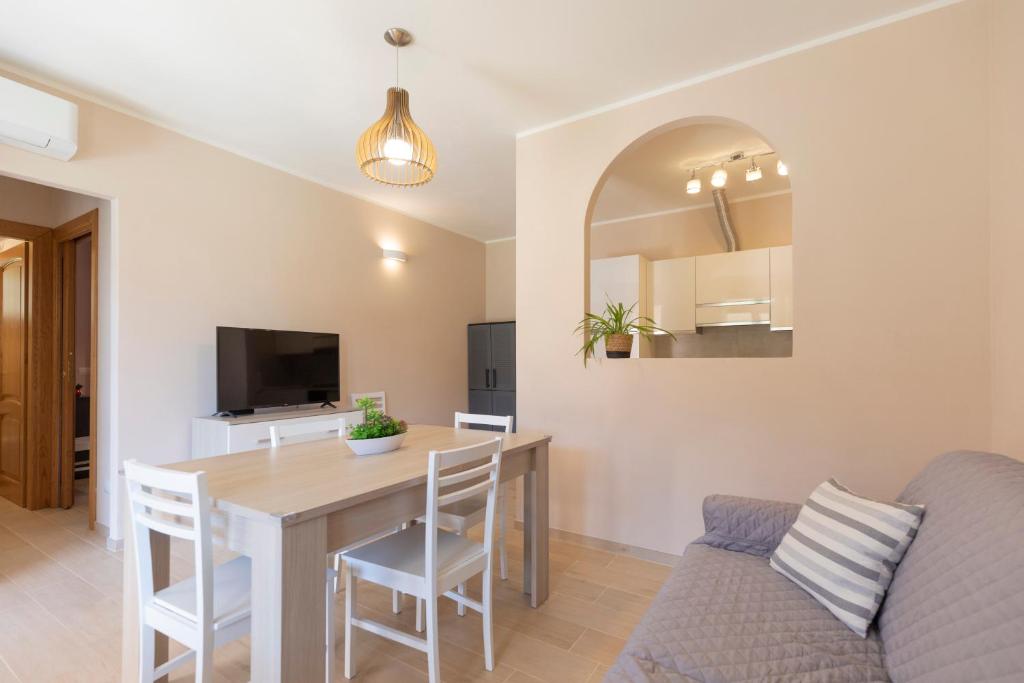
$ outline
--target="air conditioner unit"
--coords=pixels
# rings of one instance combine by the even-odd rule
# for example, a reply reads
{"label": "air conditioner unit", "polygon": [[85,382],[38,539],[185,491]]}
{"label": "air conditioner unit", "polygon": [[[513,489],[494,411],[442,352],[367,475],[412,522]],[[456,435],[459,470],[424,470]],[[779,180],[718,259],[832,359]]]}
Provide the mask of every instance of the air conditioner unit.
{"label": "air conditioner unit", "polygon": [[0,142],[62,160],[70,160],[77,152],[78,124],[78,106],[73,103],[0,76]]}

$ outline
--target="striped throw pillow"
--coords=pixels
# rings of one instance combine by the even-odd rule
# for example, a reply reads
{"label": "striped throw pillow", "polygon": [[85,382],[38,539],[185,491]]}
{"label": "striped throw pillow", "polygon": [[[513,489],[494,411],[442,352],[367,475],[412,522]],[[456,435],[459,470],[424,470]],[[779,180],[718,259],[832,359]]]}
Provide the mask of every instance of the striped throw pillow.
{"label": "striped throw pillow", "polygon": [[770,565],[809,593],[853,631],[864,637],[880,606],[896,568],[916,534],[924,512],[923,506],[878,502],[853,493],[832,479],[818,486],[803,506],[795,523],[771,557]]}

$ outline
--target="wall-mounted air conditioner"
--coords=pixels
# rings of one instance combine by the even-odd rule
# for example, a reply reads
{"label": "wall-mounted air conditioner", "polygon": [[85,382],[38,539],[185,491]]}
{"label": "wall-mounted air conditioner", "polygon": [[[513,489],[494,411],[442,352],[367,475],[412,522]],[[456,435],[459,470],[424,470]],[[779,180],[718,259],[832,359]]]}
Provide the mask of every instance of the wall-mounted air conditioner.
{"label": "wall-mounted air conditioner", "polygon": [[78,124],[78,106],[73,103],[0,76],[0,142],[62,160],[70,160],[77,152]]}

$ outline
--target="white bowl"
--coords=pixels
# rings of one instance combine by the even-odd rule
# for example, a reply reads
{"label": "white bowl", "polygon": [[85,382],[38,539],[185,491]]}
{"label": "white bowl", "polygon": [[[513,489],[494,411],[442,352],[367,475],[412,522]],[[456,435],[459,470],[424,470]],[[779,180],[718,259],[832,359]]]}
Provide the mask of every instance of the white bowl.
{"label": "white bowl", "polygon": [[406,433],[402,433],[393,436],[369,439],[346,439],[346,443],[355,454],[360,455],[370,455],[384,453],[398,449],[401,445],[405,438]]}

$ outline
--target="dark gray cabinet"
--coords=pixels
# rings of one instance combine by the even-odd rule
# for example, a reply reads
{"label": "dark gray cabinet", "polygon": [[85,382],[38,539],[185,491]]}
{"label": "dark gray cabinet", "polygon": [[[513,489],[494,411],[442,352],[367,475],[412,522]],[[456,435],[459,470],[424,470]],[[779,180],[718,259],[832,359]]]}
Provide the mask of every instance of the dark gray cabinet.
{"label": "dark gray cabinet", "polygon": [[468,325],[468,411],[472,413],[496,415],[516,415],[515,400],[516,365],[515,360],[515,323],[511,322],[474,324]]}

